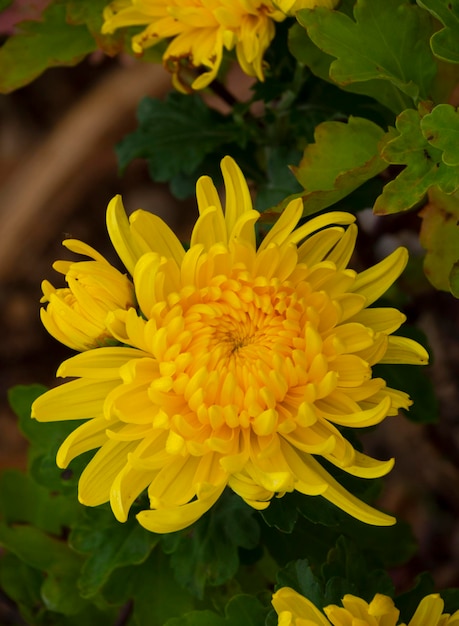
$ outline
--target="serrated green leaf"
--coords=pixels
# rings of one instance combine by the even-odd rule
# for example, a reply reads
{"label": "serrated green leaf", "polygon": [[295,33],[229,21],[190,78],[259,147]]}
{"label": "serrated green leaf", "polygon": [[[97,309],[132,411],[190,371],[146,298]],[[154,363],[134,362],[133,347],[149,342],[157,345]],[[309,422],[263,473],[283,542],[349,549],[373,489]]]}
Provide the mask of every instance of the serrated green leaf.
{"label": "serrated green leaf", "polygon": [[438,188],[432,188],[428,195],[429,201],[419,214],[422,219],[420,235],[420,243],[426,250],[426,256],[424,262],[424,271],[430,282],[438,289],[450,292],[451,286],[451,274],[459,260],[459,192],[449,195],[442,193]]}
{"label": "serrated green leaf", "polygon": [[373,209],[376,214],[389,214],[407,210],[418,204],[429,190],[435,186],[447,194],[451,194],[459,188],[459,166],[449,166],[442,159],[442,151],[430,143],[423,132],[421,125],[421,121],[424,116],[432,111],[433,107],[429,105],[420,107],[419,111],[411,109],[402,112],[398,117],[396,122],[397,132],[390,130],[380,145],[381,156],[387,163],[406,166],[402,172],[392,181],[386,184],[382,194],[377,199]]}
{"label": "serrated green leaf", "polygon": [[348,593],[354,594],[370,602],[376,593],[392,596],[394,592],[394,587],[390,577],[387,572],[374,566],[374,557],[360,546],[358,539],[354,540],[341,536],[328,554],[327,561],[322,568],[322,574],[326,582],[324,597],[324,604],[339,604],[343,596]]}
{"label": "serrated green leaf", "polygon": [[[309,67],[313,74],[323,80],[334,84],[330,77],[330,67],[335,58],[326,53],[314,44],[304,28],[296,24],[290,28],[289,37],[289,48],[297,60]],[[378,79],[373,79],[363,82],[340,85],[340,89],[348,92],[370,97],[383,105],[396,114],[407,108],[411,105],[411,99],[403,93],[391,82]]]}
{"label": "serrated green leaf", "polygon": [[96,48],[95,40],[91,35],[85,25],[71,25],[66,20],[66,8],[64,4],[53,3],[43,12],[41,21],[25,22],[21,24],[21,29],[19,33],[10,37],[0,49],[0,93],[8,93],[29,83],[49,67],[64,65],[75,65]]}
{"label": "serrated green leaf", "polygon": [[235,124],[232,119],[208,107],[199,96],[170,93],[165,101],[150,98],[146,98],[141,101],[138,108],[139,127],[136,131],[123,139],[117,147],[119,165],[122,170],[135,158],[147,158],[151,177],[156,181],[168,181],[182,173],[191,174],[200,166],[206,155],[214,151],[220,146],[230,143],[245,145],[245,134],[242,126]]}
{"label": "serrated green leaf", "polygon": [[455,63],[459,63],[459,47],[458,43],[459,37],[459,0],[417,0],[418,5],[427,10],[438,20],[444,25],[444,28],[434,33],[430,39],[430,44],[433,52],[438,58]]}
{"label": "serrated green leaf", "polygon": [[139,525],[135,518],[128,520],[125,524],[121,524],[115,520],[110,510],[100,509],[85,509],[85,520],[78,524],[72,531],[69,538],[69,545],[78,552],[89,555],[82,568],[78,583],[82,597],[89,598],[97,594],[101,589],[115,569],[128,565],[136,565],[145,561],[154,547],[159,541],[159,536],[147,531]]}
{"label": "serrated green leaf", "polygon": [[291,587],[309,599],[317,608],[321,609],[324,605],[324,589],[322,581],[312,569],[307,559],[301,559],[289,563],[286,567],[279,571],[277,578],[277,584],[276,588],[287,587]]}
{"label": "serrated green leaf", "polygon": [[178,539],[174,545],[165,537],[162,544],[166,546],[165,551],[172,554],[171,563],[178,582],[199,598],[203,597],[204,590],[207,585],[218,586],[230,580],[235,574],[239,565],[239,548],[252,549],[257,546],[259,539],[259,526],[255,518],[255,511],[234,493],[226,492],[216,505],[192,527],[192,533],[188,530],[176,535]]}
{"label": "serrated green leaf", "polygon": [[306,28],[311,39],[317,47],[336,59],[330,66],[330,76],[337,84],[345,86],[357,82],[363,82],[376,79],[388,80],[415,102],[428,97],[431,83],[436,73],[436,66],[431,54],[428,42],[432,29],[428,15],[407,0],[357,0],[354,9],[354,20],[341,12],[319,7],[300,11],[297,16],[300,23]]}
{"label": "serrated green leaf", "polygon": [[384,135],[383,130],[372,122],[363,118],[350,117],[348,123],[331,121],[317,125],[314,136],[315,143],[307,145],[299,166],[291,168],[296,178],[305,191],[286,198],[274,211],[280,212],[291,199],[301,197],[304,202],[304,215],[310,215],[337,202],[387,167],[378,154],[378,143]]}
{"label": "serrated green leaf", "polygon": [[441,104],[433,108],[432,112],[425,115],[421,120],[421,129],[424,136],[427,140],[429,144],[442,151],[442,160],[447,166],[459,166],[459,114],[455,108],[447,104]]}

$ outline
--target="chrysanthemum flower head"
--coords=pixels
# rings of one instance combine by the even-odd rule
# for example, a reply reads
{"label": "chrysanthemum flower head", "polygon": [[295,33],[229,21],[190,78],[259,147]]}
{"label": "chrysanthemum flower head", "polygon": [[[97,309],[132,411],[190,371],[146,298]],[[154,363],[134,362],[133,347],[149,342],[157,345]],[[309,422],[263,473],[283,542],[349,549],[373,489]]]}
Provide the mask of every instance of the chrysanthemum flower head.
{"label": "chrysanthemum flower head", "polygon": [[392,334],[404,322],[404,315],[392,308],[368,308],[400,276],[408,256],[402,247],[375,266],[358,274],[347,266],[353,251],[357,231],[352,214],[337,212],[321,215],[298,227],[302,212],[301,200],[292,201],[258,247],[254,228],[260,214],[253,210],[247,183],[234,161],[227,156],[221,163],[226,189],[226,211],[210,178],[202,176],[196,185],[199,214],[187,251],[172,232],[157,216],[137,210],[128,222],[119,196],[112,200],[107,211],[108,232],[122,261],[133,278],[138,308],[112,310],[106,325],[120,346],[91,349],[62,363],[57,375],[77,378],[44,394],[33,405],[33,416],[39,420],[88,419],[63,442],[56,462],[63,468],[79,453],[98,448],[79,480],[80,501],[91,506],[109,501],[118,520],[125,521],[133,501],[147,488],[150,508],[137,515],[141,524],[154,532],[169,532],[188,526],[210,508],[227,485],[255,509],[266,509],[272,497],[296,490],[311,497],[320,495],[362,521],[372,524],[392,524],[393,518],[376,511],[345,490],[319,463],[320,457],[352,475],[371,479],[388,473],[394,461],[378,461],[355,450],[339,428],[371,426],[411,404],[407,394],[387,387],[384,380],[372,377],[372,366],[377,363],[427,363],[427,353],[418,343]]}
{"label": "chrysanthemum flower head", "polygon": [[56,289],[49,281],[43,281],[42,286],[43,296],[41,301],[48,306],[41,309],[41,319],[48,332],[62,343],[78,351],[82,351],[104,344],[111,336],[106,325],[107,314],[111,311],[130,308],[136,305],[133,285],[129,279],[108,263],[106,259],[91,247],[79,241],[68,239],[62,244],[73,252],[87,256],[93,260],[75,262],[69,261],[57,261],[53,267],[65,276],[68,287]]}
{"label": "chrysanthemum flower head", "polygon": [[[376,594],[370,604],[358,597],[349,594],[344,596],[342,600],[342,606],[330,605],[323,609],[323,613],[308,599],[292,589],[284,586],[273,595],[272,602],[278,616],[278,626],[396,626],[399,618],[399,611],[390,597],[382,594]],[[413,616],[407,626],[457,626],[459,622],[459,610],[452,615],[443,613],[444,603],[439,594],[431,594],[422,599]]]}
{"label": "chrysanthemum flower head", "polygon": [[182,91],[187,89],[180,75],[184,65],[199,69],[203,72],[192,84],[192,89],[203,89],[216,77],[222,61],[223,51],[235,49],[238,62],[245,73],[263,80],[263,56],[275,34],[275,22],[283,21],[287,14],[279,9],[276,2],[269,0],[118,0],[105,7],[102,33],[111,33],[120,28],[136,25],[146,27],[131,39],[134,53],[142,54],[144,50],[164,39],[171,40],[163,56],[164,66],[172,72],[175,86]]}

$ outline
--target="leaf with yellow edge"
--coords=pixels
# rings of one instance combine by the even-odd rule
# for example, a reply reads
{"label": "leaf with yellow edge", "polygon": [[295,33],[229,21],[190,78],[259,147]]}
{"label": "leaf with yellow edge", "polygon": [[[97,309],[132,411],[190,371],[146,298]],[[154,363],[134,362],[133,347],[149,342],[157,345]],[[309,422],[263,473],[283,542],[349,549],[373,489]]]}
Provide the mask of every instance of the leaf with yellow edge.
{"label": "leaf with yellow edge", "polygon": [[8,93],[29,83],[49,67],[64,65],[75,65],[88,54],[96,49],[96,43],[85,25],[73,25],[68,23],[65,4],[53,3],[43,12],[41,22],[24,22],[19,26],[20,32],[16,35],[10,37],[0,49],[0,93]]}
{"label": "leaf with yellow edge", "polygon": [[427,252],[424,262],[424,269],[427,277],[434,287],[441,290],[450,291],[458,298],[459,294],[457,282],[457,265],[459,261],[459,193],[448,195],[442,192],[437,188],[432,188],[428,194],[429,201],[420,213],[422,220],[420,236],[420,242]]}
{"label": "leaf with yellow edge", "polygon": [[300,23],[306,28],[311,39],[322,50],[335,58],[330,67],[330,77],[339,85],[345,86],[357,82],[363,82],[376,79],[389,81],[415,102],[428,97],[431,83],[436,73],[436,66],[429,47],[428,40],[432,31],[432,26],[428,15],[417,6],[412,4],[407,0],[357,0],[353,8],[354,20],[340,11],[334,11],[321,7],[300,11],[297,17]]}
{"label": "leaf with yellow edge", "polygon": [[454,126],[450,127],[449,117],[444,115],[443,105],[450,108],[447,104],[433,107],[431,103],[423,103],[418,110],[410,109],[405,110],[396,118],[396,130],[391,129],[380,145],[381,156],[387,163],[406,166],[402,172],[392,181],[386,185],[382,194],[377,199],[373,209],[376,214],[389,214],[407,210],[421,202],[428,190],[435,186],[439,187],[444,193],[449,194],[459,189],[459,165],[454,164],[457,160],[455,147],[449,137],[450,130],[455,131]]}
{"label": "leaf with yellow edge", "polygon": [[443,60],[455,63],[459,63],[459,0],[418,0],[418,5],[427,10],[438,20],[445,26],[431,36],[430,43],[434,55]]}
{"label": "leaf with yellow edge", "polygon": [[323,122],[317,126],[314,134],[315,142],[306,146],[300,165],[290,168],[304,191],[291,195],[273,211],[280,212],[293,198],[302,198],[304,202],[303,215],[310,215],[334,204],[385,169],[388,165],[378,156],[378,143],[384,134],[382,129],[371,121],[357,117],[350,117],[348,123],[333,121]]}

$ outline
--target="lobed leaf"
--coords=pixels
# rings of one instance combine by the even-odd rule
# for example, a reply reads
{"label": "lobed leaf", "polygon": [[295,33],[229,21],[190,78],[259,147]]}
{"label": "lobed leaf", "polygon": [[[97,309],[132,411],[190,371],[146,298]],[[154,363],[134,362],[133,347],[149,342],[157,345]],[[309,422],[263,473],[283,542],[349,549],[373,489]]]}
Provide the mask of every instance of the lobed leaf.
{"label": "lobed leaf", "polygon": [[350,117],[347,123],[334,121],[324,122],[316,127],[314,135],[315,142],[306,146],[300,165],[290,168],[304,191],[289,196],[273,210],[279,213],[291,199],[301,197],[304,202],[304,216],[310,215],[337,202],[386,168],[387,164],[378,155],[378,143],[384,135],[383,131],[379,126],[364,118]]}
{"label": "lobed leaf", "polygon": [[[451,194],[459,188],[459,165],[448,165],[443,158],[443,152],[438,146],[446,146],[449,150],[448,128],[443,125],[445,110],[440,104],[440,112],[429,117],[429,114],[436,112],[439,107],[433,107],[431,103],[426,103],[417,110],[411,109],[402,112],[396,119],[396,131],[390,130],[380,145],[380,154],[388,163],[405,166],[399,175],[386,185],[382,194],[377,199],[373,209],[376,214],[388,214],[408,210],[423,200],[426,193],[434,186],[439,187],[445,194]],[[447,159],[454,161],[455,155],[454,147],[450,148]],[[430,127],[435,128],[434,135],[430,131]],[[427,122],[422,120],[427,116]]]}
{"label": "lobed leaf", "polygon": [[424,262],[424,270],[427,277],[434,287],[441,290],[450,291],[458,298],[457,281],[457,265],[459,261],[459,193],[457,192],[449,195],[434,187],[428,192],[428,202],[419,214],[422,219],[420,238],[421,245],[426,249],[426,256]]}
{"label": "lobed leaf", "polygon": [[455,63],[459,63],[459,47],[458,43],[459,37],[459,0],[417,0],[418,5],[428,11],[445,26],[433,34],[430,39],[430,44],[434,55],[443,60]]}
{"label": "lobed leaf", "polygon": [[123,139],[117,147],[119,165],[122,171],[135,158],[147,159],[151,178],[156,181],[170,181],[181,174],[192,175],[208,154],[229,143],[245,145],[245,134],[242,126],[237,124],[231,119],[209,108],[199,96],[170,93],[165,101],[145,97],[138,106],[138,129]]}
{"label": "lobed leaf", "polygon": [[216,505],[193,526],[192,533],[188,530],[163,537],[163,549],[171,555],[171,564],[178,582],[198,598],[202,598],[206,586],[218,586],[230,580],[237,572],[239,565],[239,549],[251,550],[257,547],[259,539],[259,527],[255,517],[255,511],[236,495],[226,492]]}
{"label": "lobed leaf", "polygon": [[428,97],[431,83],[436,73],[436,66],[427,43],[433,29],[428,16],[417,6],[412,4],[407,0],[357,0],[354,7],[354,20],[340,11],[335,11],[321,7],[303,10],[298,13],[298,20],[307,30],[309,36],[316,46],[336,59],[330,65],[330,78],[339,85],[346,86],[352,83],[369,81],[376,79],[389,81],[415,102]]}
{"label": "lobed leaf", "polygon": [[8,93],[29,83],[49,67],[64,65],[74,65],[78,63],[88,54],[96,49],[96,43],[85,25],[77,25],[68,23],[67,19],[66,6],[60,3],[51,3],[42,15],[42,21],[22,22],[19,33],[10,37],[0,49],[0,93]]}
{"label": "lobed leaf", "polygon": [[431,112],[423,116],[420,123],[422,133],[429,143],[429,144],[442,151],[442,160],[446,165],[454,167],[459,165],[459,114],[455,108],[448,104],[440,104],[433,108]]}
{"label": "lobed leaf", "polygon": [[97,594],[101,589],[115,569],[129,565],[137,565],[145,561],[159,540],[159,536],[147,531],[138,524],[134,517],[124,524],[120,524],[114,519],[111,511],[101,508],[85,509],[85,520],[77,525],[72,531],[69,538],[69,545],[78,552],[89,555],[83,565],[78,583],[82,598],[89,598]]}

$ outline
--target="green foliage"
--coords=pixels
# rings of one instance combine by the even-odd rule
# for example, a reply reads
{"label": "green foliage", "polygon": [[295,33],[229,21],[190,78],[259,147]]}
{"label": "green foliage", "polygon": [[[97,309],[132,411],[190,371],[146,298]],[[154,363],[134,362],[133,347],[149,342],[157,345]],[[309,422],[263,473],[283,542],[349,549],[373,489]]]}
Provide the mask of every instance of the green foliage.
{"label": "green foliage", "polygon": [[458,44],[459,32],[459,4],[458,0],[417,0],[418,5],[427,10],[438,20],[445,26],[430,37],[430,45],[435,56],[448,62],[459,63],[459,48]]}
{"label": "green foliage", "polygon": [[[368,180],[372,178],[385,169],[387,165],[378,155],[378,144],[384,133],[380,127],[366,119],[350,117],[347,123],[334,121],[324,122],[316,127],[314,138],[316,143],[306,145],[301,163],[296,167],[292,167],[293,173],[305,191],[294,195],[293,197],[301,197],[304,202],[304,215],[310,215],[337,202]],[[275,209],[280,211],[292,197],[290,196]]]}
{"label": "green foliage", "polygon": [[163,549],[171,555],[171,564],[178,582],[199,598],[202,599],[206,585],[217,586],[227,582],[236,574],[239,564],[239,547],[249,551],[257,546],[259,539],[259,527],[255,518],[255,511],[243,502],[239,497],[232,493],[226,493],[209,512],[194,524],[192,531],[188,529],[163,537]]}
{"label": "green foliage", "polygon": [[[432,31],[430,21],[425,13],[407,0],[357,0],[354,7],[354,19],[339,11],[334,11],[321,7],[299,11],[298,21],[305,27],[312,42],[321,50],[335,59],[329,67],[330,78],[340,86],[377,80],[388,81],[402,94],[409,97],[415,104],[420,100],[428,97],[431,84],[436,72],[436,66],[429,49],[428,38]],[[395,109],[405,100],[394,93],[390,108]],[[388,103],[386,90],[383,104]]]}
{"label": "green foliage", "polygon": [[382,215],[407,210],[421,202],[427,192],[435,185],[447,194],[451,194],[459,188],[459,165],[450,165],[445,162],[443,147],[448,150],[446,161],[455,162],[455,152],[448,139],[449,130],[448,121],[452,117],[449,105],[433,107],[429,105],[422,105],[419,110],[409,109],[397,116],[396,129],[388,132],[381,144],[381,156],[387,163],[405,166],[399,175],[386,185],[382,194],[376,201],[374,208],[375,213]]}
{"label": "green foliage", "polygon": [[199,96],[186,96],[171,92],[165,101],[150,98],[146,98],[141,101],[138,108],[139,127],[135,132],[124,138],[117,148],[117,153],[120,167],[123,171],[130,161],[136,158],[143,158],[147,160],[152,179],[158,181],[171,181],[172,186],[176,177],[192,177],[194,186],[196,181],[195,174],[207,156],[211,154],[215,159],[217,154],[222,158],[226,153],[225,147],[232,142],[242,148],[248,140],[242,124],[237,124],[227,117],[207,107]]}
{"label": "green foliage", "polygon": [[420,242],[426,250],[426,255],[424,261],[424,270],[427,277],[436,288],[441,290],[450,291],[457,297],[457,263],[459,259],[459,230],[457,225],[459,218],[459,197],[457,192],[452,194],[445,194],[437,188],[432,188],[428,194],[428,202],[420,213],[422,220],[420,236]]}
{"label": "green foliage", "polygon": [[141,527],[133,517],[124,524],[114,523],[113,514],[109,509],[101,508],[85,509],[81,522],[72,531],[69,538],[69,545],[78,553],[87,554],[87,559],[82,567],[79,583],[80,592],[83,598],[89,598],[97,594],[102,588],[114,570],[131,564],[136,565],[145,561],[159,540],[159,536],[150,533]]}
{"label": "green foliage", "polygon": [[218,616],[215,612],[207,610],[188,613],[181,617],[172,619],[166,622],[165,626],[264,626],[267,609],[261,605],[255,597],[246,595],[238,595],[231,599],[226,608],[225,613],[225,617]]}
{"label": "green foliage", "polygon": [[43,13],[43,20],[38,22],[26,22],[22,24],[21,32],[17,35],[10,37],[0,49],[0,93],[8,93],[28,83],[49,67],[60,65],[74,65],[80,62],[84,56],[96,49],[96,45],[86,26],[69,24],[66,19],[66,9],[64,5],[52,3]]}

